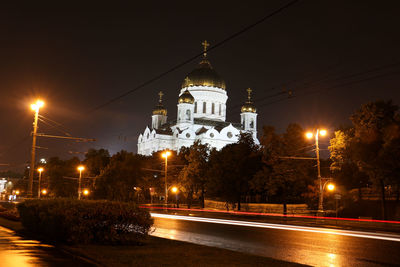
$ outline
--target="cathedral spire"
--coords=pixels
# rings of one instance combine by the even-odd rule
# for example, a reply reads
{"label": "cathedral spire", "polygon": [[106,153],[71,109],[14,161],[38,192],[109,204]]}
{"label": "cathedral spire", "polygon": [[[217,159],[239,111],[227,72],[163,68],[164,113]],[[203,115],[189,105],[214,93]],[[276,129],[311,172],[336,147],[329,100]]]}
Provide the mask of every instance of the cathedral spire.
{"label": "cathedral spire", "polygon": [[248,103],[251,103],[251,97],[252,89],[250,88],[247,89],[248,95]]}
{"label": "cathedral spire", "polygon": [[248,94],[247,99],[247,100],[243,106],[242,105],[241,112],[244,113],[242,112],[247,112],[256,113],[256,108],[251,100],[251,96],[252,90],[253,89],[249,88],[246,90]]}
{"label": "cathedral spire", "polygon": [[208,45],[209,46],[211,45],[206,41],[208,40],[204,40],[202,43],[203,47],[203,57],[206,58],[207,56]]}
{"label": "cathedral spire", "polygon": [[159,97],[159,102],[157,106],[153,109],[153,115],[162,115],[166,116],[167,115],[167,111],[164,107],[162,103],[162,96],[164,95],[162,91],[161,91],[158,93]]}
{"label": "cathedral spire", "polygon": [[162,96],[164,95],[162,91],[161,91],[158,93],[159,97],[159,103],[162,104]]}

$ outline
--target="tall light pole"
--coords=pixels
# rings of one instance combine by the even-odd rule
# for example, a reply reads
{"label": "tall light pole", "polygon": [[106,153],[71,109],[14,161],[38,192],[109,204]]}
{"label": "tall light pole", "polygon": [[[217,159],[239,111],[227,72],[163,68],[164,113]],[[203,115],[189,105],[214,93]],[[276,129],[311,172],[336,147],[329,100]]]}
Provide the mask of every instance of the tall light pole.
{"label": "tall light pole", "polygon": [[168,193],[167,178],[168,162],[168,156],[172,155],[170,151],[164,151],[166,152],[162,153],[162,157],[165,158],[165,205],[169,204],[168,203]]}
{"label": "tall light pole", "polygon": [[35,104],[31,104],[31,108],[34,112],[35,111],[33,127],[33,132],[32,137],[33,135],[31,154],[31,160],[29,174],[28,194],[28,197],[32,197],[33,187],[33,181],[35,162],[35,158],[36,140],[38,124],[38,117],[40,108],[44,106],[44,102],[40,100],[37,100]]}
{"label": "tall light pole", "polygon": [[309,132],[306,133],[306,137],[309,139],[313,138],[315,135],[315,140],[317,165],[317,172],[319,183],[319,195],[318,212],[321,213],[323,212],[323,196],[324,184],[322,183],[322,179],[320,169],[320,163],[319,144],[319,136],[325,136],[327,133],[327,131],[323,129],[322,130],[318,129],[317,129],[315,133]]}
{"label": "tall light pole", "polygon": [[44,169],[44,168],[41,167],[36,170],[39,172],[38,187],[38,198],[40,198],[41,190],[41,176]]}
{"label": "tall light pole", "polygon": [[79,172],[78,187],[78,198],[80,201],[82,192],[81,190],[81,186],[82,172],[85,168],[83,165],[79,165],[81,166],[77,166],[79,167],[77,168]]}

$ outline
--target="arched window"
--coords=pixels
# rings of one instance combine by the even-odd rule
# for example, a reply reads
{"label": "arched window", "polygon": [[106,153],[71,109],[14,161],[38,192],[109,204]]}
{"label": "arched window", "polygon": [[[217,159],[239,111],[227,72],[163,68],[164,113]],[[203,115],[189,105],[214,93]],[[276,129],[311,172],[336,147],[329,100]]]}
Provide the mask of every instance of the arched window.
{"label": "arched window", "polygon": [[222,106],[223,105],[219,104],[219,115],[221,115]]}
{"label": "arched window", "polygon": [[254,128],[254,120],[251,120],[250,124],[250,128]]}
{"label": "arched window", "polygon": [[212,109],[211,113],[214,114],[215,114],[215,103],[212,103]]}
{"label": "arched window", "polygon": [[207,103],[205,102],[203,102],[203,113],[207,113],[206,112]]}
{"label": "arched window", "polygon": [[194,113],[197,113],[197,102],[195,102],[194,105]]}
{"label": "arched window", "polygon": [[186,110],[186,120],[191,120],[191,114],[190,110]]}

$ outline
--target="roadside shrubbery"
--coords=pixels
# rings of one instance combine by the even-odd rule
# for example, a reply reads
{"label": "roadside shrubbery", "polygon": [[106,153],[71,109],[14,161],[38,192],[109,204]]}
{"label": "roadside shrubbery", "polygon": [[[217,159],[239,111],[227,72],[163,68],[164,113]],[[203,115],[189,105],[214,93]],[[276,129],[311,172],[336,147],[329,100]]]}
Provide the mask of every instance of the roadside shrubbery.
{"label": "roadside shrubbery", "polygon": [[22,224],[24,228],[31,232],[42,236],[49,240],[73,243],[132,244],[140,242],[148,233],[152,225],[153,221],[148,211],[139,209],[134,203],[115,202],[105,201],[82,201],[67,199],[51,199],[49,200],[28,200],[18,205]]}

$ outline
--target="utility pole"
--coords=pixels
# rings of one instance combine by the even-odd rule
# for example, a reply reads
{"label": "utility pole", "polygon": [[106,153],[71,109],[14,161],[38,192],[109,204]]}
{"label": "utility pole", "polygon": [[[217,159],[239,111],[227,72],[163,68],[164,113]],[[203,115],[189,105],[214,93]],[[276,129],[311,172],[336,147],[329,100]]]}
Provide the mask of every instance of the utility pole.
{"label": "utility pole", "polygon": [[168,191],[167,178],[168,162],[168,156],[172,155],[170,151],[165,151],[162,155],[163,158],[165,158],[165,205],[168,205]]}
{"label": "utility pole", "polygon": [[317,166],[318,177],[319,183],[319,195],[320,193],[319,199],[318,212],[323,212],[323,188],[321,175],[320,168],[320,162],[319,143],[319,129],[317,129],[315,137],[316,147]]}
{"label": "utility pole", "polygon": [[28,194],[27,195],[28,197],[32,197],[33,193],[33,179],[35,166],[36,138],[37,134],[38,122],[39,109],[44,105],[43,101],[38,100],[36,103],[31,105],[32,110],[36,111],[35,112],[33,127],[33,136],[31,152],[31,158],[29,174]]}

